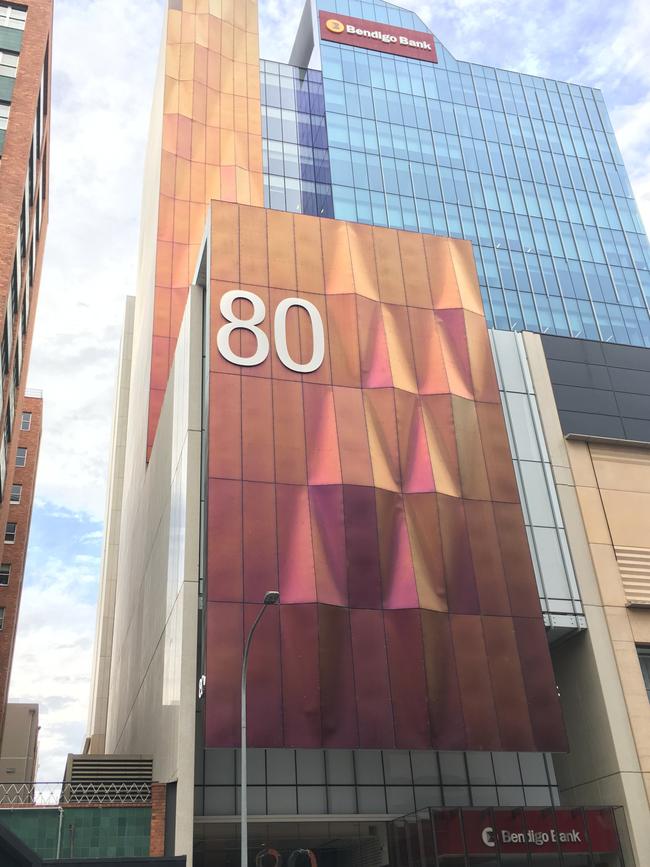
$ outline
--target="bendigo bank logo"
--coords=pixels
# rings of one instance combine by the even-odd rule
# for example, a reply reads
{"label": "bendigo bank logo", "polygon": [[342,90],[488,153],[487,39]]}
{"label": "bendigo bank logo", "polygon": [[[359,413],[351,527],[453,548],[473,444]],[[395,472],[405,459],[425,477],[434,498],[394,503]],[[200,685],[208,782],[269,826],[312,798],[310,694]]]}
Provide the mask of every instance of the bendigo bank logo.
{"label": "bendigo bank logo", "polygon": [[326,20],[326,26],[329,31],[336,34],[341,33],[345,30],[345,25],[337,19],[331,19]]}

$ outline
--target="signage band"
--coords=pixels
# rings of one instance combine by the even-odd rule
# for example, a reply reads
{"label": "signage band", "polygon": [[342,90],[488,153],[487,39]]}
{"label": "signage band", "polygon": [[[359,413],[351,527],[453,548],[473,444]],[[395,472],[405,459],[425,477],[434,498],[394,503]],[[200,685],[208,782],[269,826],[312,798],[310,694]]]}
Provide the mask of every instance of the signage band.
{"label": "signage band", "polygon": [[347,45],[380,51],[429,62],[437,62],[436,50],[433,36],[427,33],[327,12],[319,12],[321,39]]}

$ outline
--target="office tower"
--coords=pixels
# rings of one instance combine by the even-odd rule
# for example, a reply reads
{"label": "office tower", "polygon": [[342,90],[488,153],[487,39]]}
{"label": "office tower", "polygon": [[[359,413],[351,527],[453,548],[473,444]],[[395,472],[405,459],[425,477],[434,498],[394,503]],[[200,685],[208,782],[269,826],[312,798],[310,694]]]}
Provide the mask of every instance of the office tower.
{"label": "office tower", "polygon": [[30,523],[42,420],[42,397],[39,392],[25,393],[48,216],[48,158],[50,95],[50,51],[52,8],[51,0],[26,0],[20,3],[0,2],[0,315],[2,319],[1,357],[2,373],[2,404],[0,456],[0,520],[4,533],[0,580],[0,733],[2,729],[10,676]]}
{"label": "office tower", "polygon": [[280,590],[281,604],[268,610],[256,634],[249,668],[249,861],[265,865],[305,847],[329,863],[466,864],[475,855],[499,864],[551,854],[589,864],[644,864],[649,851],[648,709],[642,671],[650,632],[644,605],[650,586],[642,510],[650,493],[643,444],[648,442],[647,245],[600,93],[588,88],[457,62],[416,15],[385,2],[308,1],[288,65],[259,61],[257,2],[170,1],[147,154],[137,295],[127,306],[118,384],[88,750],[154,756],[154,779],[168,784],[169,847],[201,864],[225,864],[238,857],[240,669],[244,639],[267,589]]}

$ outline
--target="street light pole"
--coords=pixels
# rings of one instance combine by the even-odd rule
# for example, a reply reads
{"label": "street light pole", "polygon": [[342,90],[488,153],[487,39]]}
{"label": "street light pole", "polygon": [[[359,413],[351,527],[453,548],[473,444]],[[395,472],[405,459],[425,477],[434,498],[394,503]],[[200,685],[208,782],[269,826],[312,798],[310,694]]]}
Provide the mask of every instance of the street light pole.
{"label": "street light pole", "polygon": [[241,800],[241,867],[248,867],[248,831],[247,824],[248,820],[247,799],[247,721],[246,702],[247,672],[249,651],[254,633],[267,608],[271,605],[279,604],[280,598],[279,591],[268,591],[265,595],[263,604],[254,621],[246,639],[243,656],[241,678]]}

